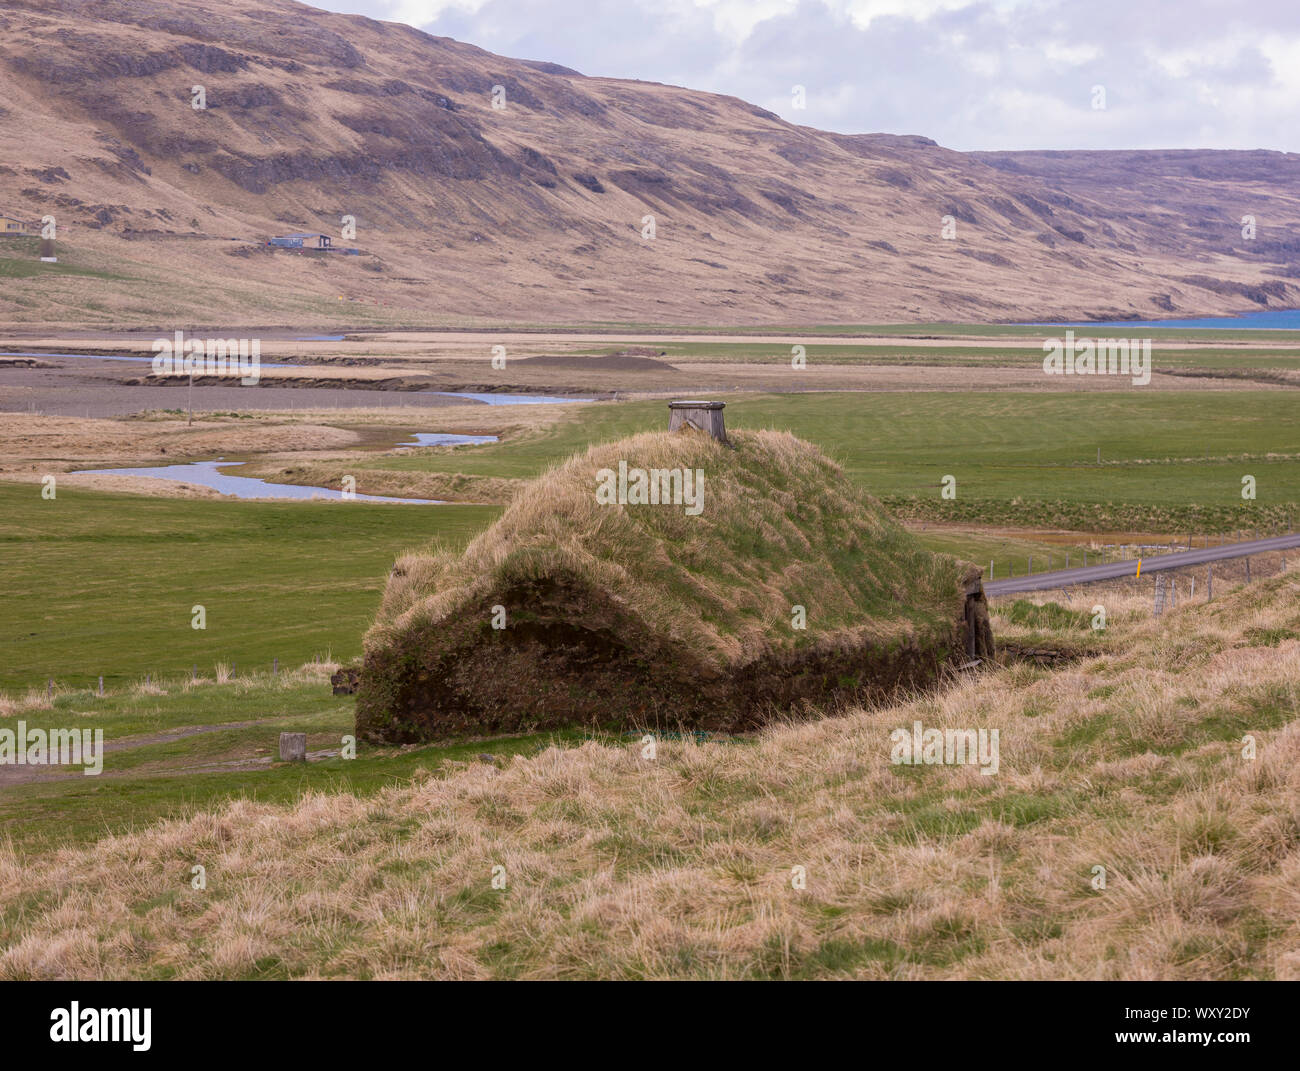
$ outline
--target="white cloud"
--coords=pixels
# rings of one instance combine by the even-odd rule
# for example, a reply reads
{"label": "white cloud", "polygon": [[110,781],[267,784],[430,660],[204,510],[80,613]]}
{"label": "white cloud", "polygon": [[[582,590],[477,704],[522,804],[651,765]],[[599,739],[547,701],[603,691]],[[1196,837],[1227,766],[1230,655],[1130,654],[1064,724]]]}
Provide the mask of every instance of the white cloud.
{"label": "white cloud", "polygon": [[1102,56],[1102,50],[1094,44],[1072,44],[1055,41],[1048,41],[1044,47],[1044,54],[1049,61],[1055,64],[1077,66],[1098,59]]}
{"label": "white cloud", "polygon": [[[956,149],[1180,147],[1300,149],[1300,7],[1291,0],[1093,0],[1081,4],[1070,0],[314,0],[331,8],[401,21],[511,56],[554,61],[590,74],[661,81],[735,95],[772,109],[791,121],[852,133],[874,131],[924,134]],[[1107,112],[1093,112],[1089,94],[1096,83],[1107,86]],[[790,108],[790,86],[808,86],[808,109]]]}

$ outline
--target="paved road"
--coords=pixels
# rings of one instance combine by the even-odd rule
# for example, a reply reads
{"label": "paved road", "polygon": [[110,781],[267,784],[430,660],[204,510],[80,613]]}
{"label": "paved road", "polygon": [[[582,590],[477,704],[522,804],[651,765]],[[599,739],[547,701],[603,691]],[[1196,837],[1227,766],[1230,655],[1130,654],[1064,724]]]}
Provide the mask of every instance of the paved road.
{"label": "paved road", "polygon": [[[1015,593],[1068,587],[1078,584],[1135,576],[1138,568],[1137,559],[1094,566],[1072,568],[983,583],[983,591],[990,597]],[[1141,558],[1141,573],[1145,574],[1209,563],[1220,560],[1239,558],[1261,553],[1300,548],[1300,532],[1295,534]]]}

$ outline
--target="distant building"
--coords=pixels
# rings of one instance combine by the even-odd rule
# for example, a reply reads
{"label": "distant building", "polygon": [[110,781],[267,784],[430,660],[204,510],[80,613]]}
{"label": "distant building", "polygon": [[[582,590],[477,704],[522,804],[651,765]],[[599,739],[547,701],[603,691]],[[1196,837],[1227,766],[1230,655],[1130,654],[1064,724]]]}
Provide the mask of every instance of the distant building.
{"label": "distant building", "polygon": [[332,238],[328,235],[317,233],[295,233],[273,237],[268,241],[268,245],[279,248],[331,250],[332,246]]}
{"label": "distant building", "polygon": [[26,234],[29,226],[27,222],[16,217],[0,214],[0,234],[7,235],[21,235]]}

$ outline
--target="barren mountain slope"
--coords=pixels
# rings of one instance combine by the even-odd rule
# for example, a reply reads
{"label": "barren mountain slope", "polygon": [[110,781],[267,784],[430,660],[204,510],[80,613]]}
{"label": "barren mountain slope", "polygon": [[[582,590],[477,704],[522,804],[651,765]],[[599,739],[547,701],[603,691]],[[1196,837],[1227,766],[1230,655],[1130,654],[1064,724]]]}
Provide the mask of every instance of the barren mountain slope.
{"label": "barren mountain slope", "polygon": [[[507,59],[401,25],[332,14],[280,0],[8,0],[0,5],[0,214],[58,220],[59,268],[1,272],[0,320],[136,324],[514,321],[871,322],[1207,312],[1300,305],[1300,160],[1280,153],[956,153],[918,137],[842,136],[797,126],[737,99],[648,83],[585,77],[555,65]],[[267,249],[268,235],[321,230],[362,256],[314,256]],[[0,257],[34,258],[33,243],[0,238]],[[1242,239],[1240,218],[1258,217],[1258,238]],[[340,237],[343,216],[356,219],[356,239]],[[955,219],[956,239],[940,237],[945,215]],[[194,86],[204,87],[207,108],[192,108]],[[493,108],[493,86],[504,87],[504,108]],[[645,216],[654,216],[655,239],[643,238]]]}

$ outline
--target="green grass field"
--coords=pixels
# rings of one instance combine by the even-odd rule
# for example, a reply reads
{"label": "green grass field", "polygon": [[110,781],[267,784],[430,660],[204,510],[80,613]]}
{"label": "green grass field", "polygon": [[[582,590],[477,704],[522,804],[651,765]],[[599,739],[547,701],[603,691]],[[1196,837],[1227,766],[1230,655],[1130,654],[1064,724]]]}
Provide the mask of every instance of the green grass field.
{"label": "green grass field", "polygon": [[[612,340],[623,334],[640,338],[657,335],[697,335],[703,339],[713,336],[769,336],[923,338],[947,337],[1022,337],[1029,340],[1062,330],[1054,325],[981,324],[946,322],[877,324],[773,324],[730,326],[704,325],[665,325],[657,323],[606,321],[589,321],[575,324],[551,324],[520,322],[498,325],[490,329],[475,325],[461,325],[453,329],[487,330],[554,334],[598,332],[609,334]],[[1267,335],[1257,328],[1135,328],[1127,323],[1092,324],[1074,329],[1079,337],[1124,338],[1136,335],[1156,339],[1208,341],[1262,341],[1300,344],[1300,331],[1292,329],[1267,329]]]}
{"label": "green grass field", "polygon": [[[1041,329],[1038,334],[1018,342],[995,346],[959,345],[920,345],[897,341],[852,344],[840,343],[804,344],[805,356],[810,366],[827,365],[916,365],[962,367],[1010,367],[1041,368],[1043,357],[1041,339],[1051,335],[1054,329]],[[1216,350],[1210,347],[1154,349],[1152,370],[1210,369],[1224,371],[1293,370],[1300,367],[1300,347],[1276,347],[1242,350]],[[699,342],[666,342],[652,347],[664,353],[663,361],[680,364],[703,363],[735,363],[789,365],[792,346],[760,342]],[[592,355],[604,354],[620,348],[644,343],[613,343],[589,347],[580,352]],[[1076,329],[1081,338],[1085,330]]]}
{"label": "green grass field", "polygon": [[[85,686],[103,674],[107,688],[144,677],[180,679],[196,664],[210,676],[215,662],[235,663],[240,672],[269,668],[273,658],[290,667],[328,653],[342,660],[359,654],[361,636],[373,616],[388,570],[399,553],[437,538],[460,546],[499,512],[494,507],[240,502],[166,499],[61,489],[53,502],[40,499],[39,485],[0,483],[0,549],[4,562],[5,590],[0,606],[0,691],[41,683],[48,679]],[[206,608],[206,631],[191,628],[193,606]]]}
{"label": "green grass field", "polygon": [[40,257],[41,240],[37,237],[21,236],[0,239],[0,279],[25,279],[41,277],[79,276],[110,280],[129,280],[131,276],[87,267],[81,263],[80,255],[64,243],[59,243],[56,249],[58,260],[54,263],[41,262]]}
{"label": "green grass field", "polygon": [[[54,502],[43,501],[35,484],[0,484],[0,547],[4,553],[6,589],[0,608],[0,691],[41,684],[48,678],[84,687],[102,674],[108,687],[150,674],[173,679],[223,660],[243,670],[298,664],[326,651],[343,660],[357,654],[391,564],[400,553],[440,538],[460,546],[499,514],[496,506],[427,507],[180,500],[62,490]],[[963,506],[993,522],[998,509],[1065,502],[1084,531],[1102,506],[1115,504],[1182,532],[1187,504],[1218,509],[1229,528],[1248,530],[1253,516],[1275,520],[1300,499],[1300,404],[1290,391],[1040,394],[820,394],[731,397],[726,416],[731,427],[787,428],[821,446],[866,488],[893,506],[914,499],[939,520]],[[480,448],[368,456],[351,467],[529,478],[589,444],[664,425],[665,405],[659,401],[589,406],[583,419]],[[1040,551],[1034,541],[963,540],[932,532],[935,547],[979,560],[1014,558],[1017,573]],[[956,503],[940,500],[940,479],[949,473],[957,479]],[[1257,501],[1241,500],[1241,476],[1257,477]],[[190,627],[194,605],[206,607],[207,630]]]}
{"label": "green grass field", "polygon": [[[1241,502],[1241,475],[1256,475],[1259,505],[1300,502],[1300,398],[1288,391],[1130,393],[823,393],[726,397],[728,427],[786,429],[819,445],[875,495],[933,495],[937,500],[943,475],[956,475],[958,497],[1156,505],[1235,506]],[[660,427],[667,417],[663,401],[591,406],[581,422],[561,423],[551,433],[466,450],[416,453],[399,457],[372,456],[361,467],[528,478],[592,443]]]}

